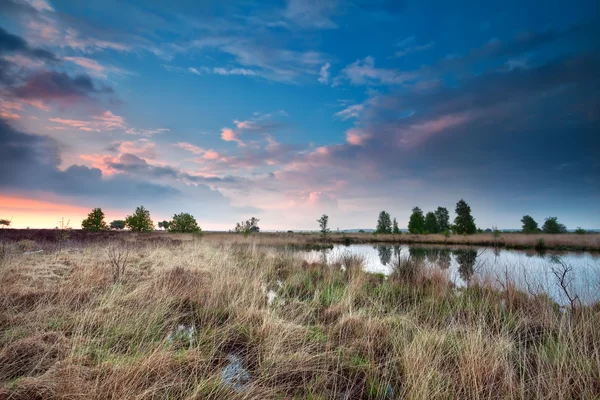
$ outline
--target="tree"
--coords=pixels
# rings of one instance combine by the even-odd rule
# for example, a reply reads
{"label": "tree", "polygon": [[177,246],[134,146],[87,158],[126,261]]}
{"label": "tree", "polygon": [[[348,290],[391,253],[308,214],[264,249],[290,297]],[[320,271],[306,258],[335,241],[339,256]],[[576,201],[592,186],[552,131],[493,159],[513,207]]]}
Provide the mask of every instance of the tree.
{"label": "tree", "polygon": [[402,233],[400,232],[396,218],[393,219],[393,224],[392,233],[394,234],[398,234]]}
{"label": "tree", "polygon": [[414,207],[411,214],[408,225],[408,229],[411,234],[421,234],[425,233],[425,219],[422,210],[418,207]]}
{"label": "tree", "polygon": [[149,232],[154,230],[153,222],[150,217],[150,212],[142,206],[136,208],[136,210],[133,214],[126,217],[125,221],[125,225],[132,231],[139,232]]}
{"label": "tree", "polygon": [[88,214],[87,218],[82,221],[81,225],[83,230],[96,232],[104,230],[108,230],[108,226],[104,220],[105,216],[104,212],[99,208],[95,208]]}
{"label": "tree", "polygon": [[158,227],[163,229],[168,230],[171,223],[171,222],[165,220],[163,221],[158,222]]}
{"label": "tree", "polygon": [[320,230],[321,235],[323,239],[326,239],[329,233],[330,233],[330,229],[328,227],[328,216],[325,214],[323,214],[320,219],[316,220],[319,224]]}
{"label": "tree", "polygon": [[436,220],[439,232],[444,232],[449,230],[450,228],[450,224],[449,213],[446,207],[438,207],[434,213],[435,213]]}
{"label": "tree", "polygon": [[252,217],[251,219],[244,221],[241,222],[236,224],[235,231],[237,233],[242,233],[246,235],[253,233],[257,233],[261,230],[260,229],[257,224],[259,221],[259,219]]}
{"label": "tree", "polygon": [[454,221],[454,225],[453,229],[456,233],[461,234],[472,234],[476,232],[476,226],[473,218],[471,214],[471,209],[469,205],[462,199],[457,203],[455,211],[457,215]]}
{"label": "tree", "polygon": [[381,211],[379,215],[377,224],[376,233],[387,234],[391,234],[392,232],[392,223],[391,219],[390,214],[385,211]]}
{"label": "tree", "polygon": [[427,232],[428,233],[432,234],[439,233],[439,228],[438,226],[437,219],[434,212],[428,212],[425,217],[425,228]]}
{"label": "tree", "polygon": [[9,227],[11,223],[11,220],[5,219],[0,219],[0,225],[5,227]]}
{"label": "tree", "polygon": [[[201,232],[201,228],[199,227],[195,218],[191,214],[187,213],[174,214],[171,222],[163,221],[163,227],[171,232],[188,233],[196,233]],[[164,223],[166,222],[166,228]]]}
{"label": "tree", "polygon": [[115,220],[110,223],[110,228],[112,229],[116,229],[121,230],[125,228],[125,221],[123,220]]}
{"label": "tree", "polygon": [[538,224],[531,216],[527,215],[526,215],[521,218],[522,225],[522,232],[525,233],[534,233],[539,232]]}
{"label": "tree", "polygon": [[545,233],[554,234],[565,233],[567,232],[567,228],[562,224],[558,222],[557,217],[549,217],[547,218],[546,218],[543,226],[542,227],[542,231]]}

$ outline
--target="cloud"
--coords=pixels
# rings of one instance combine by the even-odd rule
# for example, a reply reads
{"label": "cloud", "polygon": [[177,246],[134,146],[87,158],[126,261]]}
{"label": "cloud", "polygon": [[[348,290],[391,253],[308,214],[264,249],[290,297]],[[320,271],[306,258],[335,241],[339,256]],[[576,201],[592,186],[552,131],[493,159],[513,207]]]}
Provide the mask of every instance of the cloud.
{"label": "cloud", "polygon": [[327,84],[329,83],[330,75],[330,70],[329,72],[330,67],[330,63],[326,63],[321,67],[320,74],[318,81],[323,84]]}
{"label": "cloud", "polygon": [[415,82],[419,77],[418,72],[407,71],[403,71],[392,69],[376,68],[374,58],[369,56],[361,60],[358,60],[344,68],[334,82],[334,87],[340,84],[344,81],[348,81],[354,85],[400,85]]}
{"label": "cloud", "polygon": [[193,144],[185,142],[178,142],[173,146],[180,148],[197,155],[201,155],[204,160],[214,160],[219,159],[220,156],[219,153],[212,149],[207,150],[201,147],[193,145]]}
{"label": "cloud", "polygon": [[222,128],[221,131],[221,137],[223,141],[229,142],[233,141],[237,143],[240,146],[245,146],[245,144],[242,140],[238,138],[238,134],[231,129],[229,128]]}
{"label": "cloud", "polygon": [[283,13],[284,18],[303,28],[328,29],[334,29],[338,26],[331,20],[337,9],[337,1],[333,0],[288,0],[287,5]]}
{"label": "cloud", "polygon": [[261,75],[258,72],[251,69],[241,68],[235,68],[215,67],[211,68],[203,66],[198,68],[190,67],[189,66],[188,71],[196,75],[212,74],[226,76],[232,75],[251,76],[257,76]]}
{"label": "cloud", "polygon": [[6,119],[20,119],[20,115],[16,113],[23,110],[22,104],[16,102],[6,101],[0,98],[0,117]]}
{"label": "cloud", "polygon": [[[426,195],[427,187],[447,193],[466,193],[471,190],[505,198],[506,194],[547,193],[551,190],[561,199],[568,185],[573,193],[590,194],[589,182],[597,181],[600,174],[600,159],[590,157],[589,148],[598,148],[595,132],[600,131],[599,118],[590,118],[590,112],[597,104],[593,99],[600,85],[600,54],[594,53],[559,57],[543,65],[528,69],[500,70],[464,78],[452,86],[441,86],[435,90],[416,92],[398,89],[386,94],[375,94],[367,101],[355,127],[346,132],[346,143],[324,146],[304,154],[294,154],[277,174],[278,179],[300,187],[311,187],[324,190],[340,180],[352,182],[340,196],[347,198],[384,196],[386,190],[400,193],[407,183],[417,186],[410,196]],[[547,171],[557,165],[576,159],[587,160],[578,166],[577,173],[564,170],[564,176],[549,176]],[[542,153],[535,152],[544,142]],[[569,141],[565,140],[565,132],[569,132]]]}
{"label": "cloud", "polygon": [[[234,57],[239,66],[231,68],[217,67],[194,67],[188,68],[188,72],[199,75],[209,73],[223,75],[238,75],[255,76],[274,81],[288,83],[297,83],[308,76],[318,76],[320,67],[326,62],[326,56],[320,52],[291,50],[277,46],[267,41],[248,35],[243,36],[228,35],[217,37],[209,37],[192,41],[181,48],[176,49],[176,52],[215,49],[227,55]],[[168,70],[181,71],[179,67],[165,66]]]}
{"label": "cloud", "polygon": [[0,56],[11,53],[20,53],[30,57],[47,61],[56,61],[58,60],[53,53],[43,49],[35,48],[30,47],[26,41],[20,37],[9,33],[0,26]]}
{"label": "cloud", "polygon": [[30,36],[35,43],[46,43],[61,48],[69,48],[87,54],[109,50],[119,52],[129,52],[133,50],[131,45],[108,39],[100,38],[90,34],[81,33],[78,29],[69,26],[65,26],[64,22],[49,16],[38,16],[38,18],[28,21],[27,26]]}
{"label": "cloud", "polygon": [[430,49],[435,46],[435,42],[431,41],[427,43],[423,44],[415,44],[415,36],[410,37],[406,38],[399,42],[397,46],[400,49],[395,52],[394,57],[398,58],[414,53]]}
{"label": "cloud", "polygon": [[97,77],[106,78],[110,72],[110,74],[121,75],[126,75],[130,73],[120,68],[115,67],[111,66],[106,66],[102,65],[97,61],[90,58],[82,57],[64,57],[64,60],[72,62],[88,71],[93,75]]}
{"label": "cloud", "polygon": [[51,118],[48,120],[57,124],[83,131],[96,131],[94,132],[108,131],[118,129],[125,129],[126,125],[124,117],[118,116],[107,110],[102,114],[98,116],[93,116],[91,120],[80,120],[60,118]]}
{"label": "cloud", "polygon": [[72,165],[63,170],[58,169],[61,160],[59,143],[48,137],[24,133],[15,129],[0,118],[0,169],[4,171],[13,171],[9,174],[0,174],[0,187],[3,191],[48,192],[63,196],[80,197],[87,197],[108,202],[118,197],[120,205],[124,203],[131,204],[147,199],[150,194],[157,201],[161,196],[174,196],[180,192],[173,187],[122,177],[106,180],[102,179],[102,172],[96,168],[90,168],[79,165]]}
{"label": "cloud", "polygon": [[170,131],[170,129],[166,128],[145,129],[135,128],[129,128],[124,131],[128,134],[132,135],[136,135],[150,137],[159,134],[165,133]]}
{"label": "cloud", "polygon": [[357,105],[353,105],[349,106],[343,110],[336,113],[335,116],[345,121],[346,120],[353,118],[359,118],[364,110],[365,105],[361,104],[355,104]]}
{"label": "cloud", "polygon": [[54,101],[64,105],[72,105],[82,100],[93,100],[98,95],[114,93],[111,87],[105,86],[100,87],[94,84],[90,77],[82,74],[71,77],[65,73],[52,71],[39,71],[28,77],[25,83],[11,88],[11,92],[15,97],[26,100]]}
{"label": "cloud", "polygon": [[346,137],[347,141],[350,145],[359,146],[364,144],[366,140],[372,137],[372,135],[363,131],[363,130],[356,128],[351,128],[353,129],[349,129],[346,133]]}

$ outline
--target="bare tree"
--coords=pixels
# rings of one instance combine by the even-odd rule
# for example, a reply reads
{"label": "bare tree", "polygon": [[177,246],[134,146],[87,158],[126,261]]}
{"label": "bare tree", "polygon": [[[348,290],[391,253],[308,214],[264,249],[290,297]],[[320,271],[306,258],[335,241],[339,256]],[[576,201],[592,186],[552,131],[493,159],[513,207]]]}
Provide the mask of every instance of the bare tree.
{"label": "bare tree", "polygon": [[571,310],[571,314],[573,315],[575,311],[581,304],[579,296],[573,293],[569,288],[573,278],[572,278],[570,274],[574,268],[570,265],[566,265],[561,259],[556,258],[551,268],[552,273],[554,274],[557,279],[560,286],[563,292],[569,301]]}
{"label": "bare tree", "polygon": [[110,266],[112,272],[113,282],[117,283],[121,282],[124,276],[125,272],[129,259],[130,251],[129,246],[123,244],[117,243],[112,243],[107,247],[106,252],[106,259]]}

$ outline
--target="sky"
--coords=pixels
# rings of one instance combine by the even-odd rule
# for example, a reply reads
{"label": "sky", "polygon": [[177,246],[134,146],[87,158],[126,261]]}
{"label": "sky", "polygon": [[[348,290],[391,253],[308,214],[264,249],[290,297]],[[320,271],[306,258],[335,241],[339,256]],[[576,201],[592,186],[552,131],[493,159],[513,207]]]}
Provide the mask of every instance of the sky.
{"label": "sky", "polygon": [[0,0],[0,218],[12,219],[12,227],[54,228],[63,217],[75,229],[92,207],[101,207],[109,220],[122,219],[141,204],[148,208],[155,223],[182,211],[192,213],[204,230],[229,230],[239,221],[257,216],[262,230],[317,230],[317,218],[327,213],[332,229],[374,228],[380,210],[386,210],[405,228],[413,206],[428,211],[447,206],[453,219],[456,202],[463,197],[469,204],[479,228],[520,228],[520,218],[527,213],[543,224],[544,217],[555,216],[569,228],[600,228],[600,4],[595,0],[557,1],[509,0],[504,2],[383,0],[87,0]]}

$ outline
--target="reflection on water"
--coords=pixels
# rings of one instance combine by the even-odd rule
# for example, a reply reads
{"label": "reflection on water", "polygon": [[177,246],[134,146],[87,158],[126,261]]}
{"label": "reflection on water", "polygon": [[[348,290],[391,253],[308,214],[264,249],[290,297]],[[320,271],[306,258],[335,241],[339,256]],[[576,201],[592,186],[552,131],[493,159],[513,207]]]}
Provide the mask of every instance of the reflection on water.
{"label": "reflection on water", "polygon": [[[523,251],[501,249],[465,247],[459,248],[451,248],[444,246],[429,247],[397,245],[352,245],[350,246],[335,246],[332,250],[306,252],[305,257],[310,261],[334,261],[344,254],[353,254],[361,256],[365,259],[365,270],[391,275],[395,267],[403,270],[394,272],[408,279],[416,274],[415,265],[420,265],[431,268],[441,268],[457,286],[469,286],[475,279],[495,284],[500,287],[510,282],[522,290],[532,293],[546,293],[563,305],[567,300],[552,270],[559,264],[573,266],[568,287],[585,303],[600,301],[600,254],[596,253],[542,252],[533,250]],[[410,260],[411,263],[398,262],[398,260]]]}
{"label": "reflection on water", "polygon": [[383,246],[379,245],[381,246],[375,246],[378,252],[379,258],[382,265],[386,266],[391,263],[390,262],[392,257],[392,247],[390,246]]}
{"label": "reflection on water", "polygon": [[477,257],[477,250],[473,249],[462,249],[458,250],[454,250],[453,253],[459,266],[458,267],[458,271],[461,279],[469,285],[472,277],[475,271],[475,264]]}

